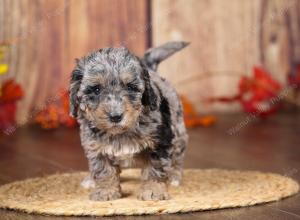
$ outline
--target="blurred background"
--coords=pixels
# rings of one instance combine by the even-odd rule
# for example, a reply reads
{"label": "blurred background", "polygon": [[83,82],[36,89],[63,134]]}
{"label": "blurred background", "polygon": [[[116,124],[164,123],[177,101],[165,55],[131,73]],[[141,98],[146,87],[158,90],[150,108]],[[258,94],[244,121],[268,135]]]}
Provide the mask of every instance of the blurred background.
{"label": "blurred background", "polygon": [[[30,177],[77,170],[87,170],[87,164],[81,147],[76,123],[69,115],[68,90],[70,75],[75,63],[75,59],[100,48],[125,46],[141,57],[147,48],[157,46],[170,41],[188,41],[190,45],[165,61],[159,67],[160,74],[172,82],[183,101],[185,118],[190,140],[186,155],[185,167],[202,168],[220,168],[274,172],[300,180],[300,140],[298,136],[300,131],[300,0],[294,0],[40,0],[0,0],[0,184]],[[244,210],[228,211],[215,213],[210,219],[277,219],[292,219],[300,215],[299,205],[300,199],[299,195],[281,203]],[[0,210],[0,216],[7,216],[7,219],[27,219],[25,215],[13,214]],[[189,215],[189,219],[199,219],[197,214]]]}
{"label": "blurred background", "polygon": [[[99,48],[125,46],[141,57],[147,48],[160,45],[169,41],[186,41],[191,42],[190,46],[161,64],[159,71],[176,86],[179,92],[192,106],[197,113],[234,112],[244,111],[260,115],[264,111],[272,112],[283,102],[289,103],[287,109],[293,111],[299,106],[298,89],[300,78],[300,2],[296,0],[262,0],[246,1],[232,0],[228,1],[216,0],[139,0],[50,0],[0,0],[1,79],[2,87],[14,88],[13,82],[21,87],[14,100],[18,100],[15,118],[19,126],[31,121],[35,121],[36,115],[61,98],[68,86],[71,71],[74,66],[74,59]],[[2,122],[6,116],[3,101],[8,97],[2,97]],[[10,114],[15,109],[6,106]],[[277,99],[270,104],[270,98]],[[2,91],[2,96],[9,92]],[[279,94],[284,91],[284,96]]]}

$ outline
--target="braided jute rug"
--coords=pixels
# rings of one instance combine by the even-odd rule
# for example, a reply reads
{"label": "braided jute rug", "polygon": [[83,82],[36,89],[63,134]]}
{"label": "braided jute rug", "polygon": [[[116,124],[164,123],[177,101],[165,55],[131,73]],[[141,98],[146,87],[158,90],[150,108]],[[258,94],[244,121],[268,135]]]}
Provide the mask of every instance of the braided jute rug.
{"label": "braided jute rug", "polygon": [[169,187],[169,192],[171,196],[171,200],[159,201],[138,201],[137,194],[140,184],[139,177],[141,172],[136,169],[129,169],[122,172],[121,176],[123,197],[117,200],[104,202],[95,202],[88,199],[89,190],[85,189],[80,186],[80,182],[88,174],[83,172],[61,174],[57,174],[45,177],[29,179],[4,185],[0,187],[0,208],[19,210],[30,213],[66,216],[101,216],[124,215],[158,214],[171,213],[180,213],[194,211],[247,206],[279,200],[297,193],[299,189],[299,185],[293,180],[287,177],[276,174],[251,171],[233,171],[217,169],[188,169],[184,171],[184,177],[182,186],[178,187]]}

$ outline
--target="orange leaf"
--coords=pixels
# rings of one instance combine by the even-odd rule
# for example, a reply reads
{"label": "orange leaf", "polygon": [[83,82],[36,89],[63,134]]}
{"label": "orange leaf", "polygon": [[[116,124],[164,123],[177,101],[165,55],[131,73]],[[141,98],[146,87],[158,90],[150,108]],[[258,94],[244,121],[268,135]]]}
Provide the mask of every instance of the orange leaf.
{"label": "orange leaf", "polygon": [[5,81],[1,89],[0,103],[1,102],[7,102],[16,101],[20,99],[24,96],[24,93],[20,85],[14,82],[15,81],[11,79],[6,81]]}
{"label": "orange leaf", "polygon": [[213,116],[200,116],[197,112],[192,104],[186,97],[182,96],[180,97],[183,105],[185,126],[186,125],[189,128],[200,126],[202,126],[206,127],[211,125],[215,123],[216,122],[216,118]]}
{"label": "orange leaf", "polygon": [[54,105],[49,105],[48,107],[37,114],[34,121],[41,125],[42,128],[47,129],[53,129],[59,127],[59,119],[58,110],[56,106]]}

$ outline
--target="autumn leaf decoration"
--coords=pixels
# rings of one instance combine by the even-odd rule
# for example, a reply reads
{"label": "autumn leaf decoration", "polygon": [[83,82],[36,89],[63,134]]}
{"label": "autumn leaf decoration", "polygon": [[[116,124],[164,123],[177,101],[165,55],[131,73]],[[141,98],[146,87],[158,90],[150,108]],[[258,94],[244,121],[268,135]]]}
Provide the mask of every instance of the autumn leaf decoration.
{"label": "autumn leaf decoration", "polygon": [[253,77],[242,76],[239,82],[238,87],[238,94],[232,97],[224,97],[210,98],[207,102],[221,102],[228,103],[238,101],[244,110],[245,112],[257,115],[257,116],[264,117],[276,112],[279,107],[279,102],[276,98],[279,94],[282,88],[282,86],[267,73],[263,68],[255,67],[253,69]]}
{"label": "autumn leaf decoration", "polygon": [[186,125],[189,128],[200,126],[204,126],[206,127],[211,125],[215,123],[216,119],[214,116],[200,116],[197,112],[192,104],[185,96],[182,96],[180,97],[183,105],[185,126]]}
{"label": "autumn leaf decoration", "polygon": [[0,97],[0,129],[5,130],[15,125],[15,116],[17,108],[16,102],[21,99],[23,98],[24,94],[23,90],[19,84],[17,84],[14,80],[10,79],[10,80],[5,81],[1,87],[0,92],[1,90]]}
{"label": "autumn leaf decoration", "polygon": [[[4,59],[5,53],[7,49],[8,45],[5,43],[0,43],[0,61],[2,61]],[[5,63],[0,62],[0,75],[6,74],[8,71],[8,65]]]}
{"label": "autumn leaf decoration", "polygon": [[[17,107],[17,101],[18,101],[23,98],[24,94],[23,90],[20,85],[15,82],[14,80],[10,79],[5,81],[0,86],[0,129],[4,131],[5,132],[9,129],[13,128],[16,125],[15,118]],[[7,73],[9,68],[8,69],[8,64],[4,63],[3,61],[9,44],[5,43],[0,43],[0,76],[1,76]]]}
{"label": "autumn leaf decoration", "polygon": [[14,80],[10,79],[6,81],[5,81],[2,86],[1,88],[0,103],[9,103],[15,102],[21,99],[24,95],[23,89],[22,89],[20,85],[15,82]]}
{"label": "autumn leaf decoration", "polygon": [[76,125],[76,121],[72,118],[69,115],[69,93],[66,91],[62,91],[59,96],[57,100],[55,100],[44,109],[38,113],[35,117],[35,122],[40,125],[43,129],[53,129],[57,128],[62,125],[68,127],[75,127]]}
{"label": "autumn leaf decoration", "polygon": [[2,75],[6,73],[7,73],[8,69],[8,65],[6,64],[0,64],[0,75]]}

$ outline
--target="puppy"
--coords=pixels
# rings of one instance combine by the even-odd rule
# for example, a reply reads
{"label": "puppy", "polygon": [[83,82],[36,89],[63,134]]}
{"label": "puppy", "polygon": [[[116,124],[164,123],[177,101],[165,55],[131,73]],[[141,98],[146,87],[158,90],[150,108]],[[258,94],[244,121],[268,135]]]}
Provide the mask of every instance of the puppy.
{"label": "puppy", "polygon": [[82,184],[87,187],[94,187],[89,199],[100,201],[117,199],[121,197],[120,176],[121,168],[130,166],[139,160],[142,171],[142,183],[138,199],[145,200],[163,200],[168,199],[167,184],[179,185],[182,177],[182,167],[184,154],[187,143],[187,136],[183,118],[183,112],[181,102],[174,88],[163,78],[156,73],[158,64],[172,54],[185,47],[188,43],[180,42],[171,42],[156,48],[151,49],[146,52],[143,58],[139,58],[124,48],[106,48],[93,52],[78,60],[75,68],[72,73],[70,89],[70,103],[71,115],[77,119],[80,125],[80,133],[82,145],[88,160],[90,176],[85,179]]}

